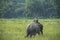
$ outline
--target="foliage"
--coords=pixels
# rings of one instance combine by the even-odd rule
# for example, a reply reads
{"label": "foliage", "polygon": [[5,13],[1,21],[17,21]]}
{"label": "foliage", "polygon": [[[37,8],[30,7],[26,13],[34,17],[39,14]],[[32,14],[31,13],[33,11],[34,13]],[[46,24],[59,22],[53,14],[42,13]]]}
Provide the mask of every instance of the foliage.
{"label": "foliage", "polygon": [[[0,18],[25,18],[23,17],[28,18],[60,18],[59,12],[60,14],[59,10],[60,10],[59,8],[60,6],[57,7],[56,4],[59,4],[59,1],[58,0],[54,1],[56,0],[0,0]],[[57,9],[58,9],[58,10],[57,11]]]}

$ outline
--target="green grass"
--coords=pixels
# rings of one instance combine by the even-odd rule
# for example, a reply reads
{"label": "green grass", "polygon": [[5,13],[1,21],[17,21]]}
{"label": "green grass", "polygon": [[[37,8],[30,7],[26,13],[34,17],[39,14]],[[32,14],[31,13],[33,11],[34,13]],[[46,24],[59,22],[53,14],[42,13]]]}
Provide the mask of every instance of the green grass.
{"label": "green grass", "polygon": [[0,19],[0,40],[60,40],[60,19],[39,19],[39,22],[43,24],[44,28],[43,32],[44,31],[43,37],[42,35],[36,35],[36,36],[31,38],[29,37],[25,38],[24,35],[25,37],[26,33],[27,24],[29,24],[34,20],[32,19]]}

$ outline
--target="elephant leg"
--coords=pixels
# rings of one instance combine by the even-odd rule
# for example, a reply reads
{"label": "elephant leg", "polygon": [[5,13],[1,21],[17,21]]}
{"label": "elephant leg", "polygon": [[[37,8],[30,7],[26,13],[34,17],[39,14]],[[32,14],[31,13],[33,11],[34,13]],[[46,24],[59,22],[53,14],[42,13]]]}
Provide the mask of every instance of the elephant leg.
{"label": "elephant leg", "polygon": [[34,34],[35,37],[35,33],[33,31],[30,35],[31,38]]}
{"label": "elephant leg", "polygon": [[30,37],[32,37],[32,34],[30,34]]}
{"label": "elephant leg", "polygon": [[38,32],[38,35],[40,35],[40,32]]}
{"label": "elephant leg", "polygon": [[41,34],[43,35],[43,30],[41,30]]}
{"label": "elephant leg", "polygon": [[34,33],[34,37],[36,34],[37,33]]}
{"label": "elephant leg", "polygon": [[24,37],[28,37],[30,34],[28,32],[27,35]]}

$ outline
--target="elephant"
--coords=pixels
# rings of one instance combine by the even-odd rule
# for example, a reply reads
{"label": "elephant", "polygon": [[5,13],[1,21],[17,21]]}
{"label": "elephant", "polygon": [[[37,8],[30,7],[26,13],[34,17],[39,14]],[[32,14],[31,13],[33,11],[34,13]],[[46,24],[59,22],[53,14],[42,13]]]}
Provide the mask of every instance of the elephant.
{"label": "elephant", "polygon": [[37,19],[35,20],[34,21],[34,22],[28,25],[26,32],[27,36],[26,34],[26,37],[30,36],[31,38],[34,34],[35,37],[36,34],[40,35],[40,33],[43,34],[43,25],[40,23],[39,23]]}

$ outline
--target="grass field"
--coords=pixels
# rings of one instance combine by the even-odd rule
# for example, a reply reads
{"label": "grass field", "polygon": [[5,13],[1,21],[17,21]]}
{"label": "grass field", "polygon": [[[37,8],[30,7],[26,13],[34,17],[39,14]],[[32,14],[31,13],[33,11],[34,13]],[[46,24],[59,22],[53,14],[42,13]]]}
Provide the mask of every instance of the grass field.
{"label": "grass field", "polygon": [[29,37],[25,38],[24,35],[25,37],[26,33],[27,24],[31,23],[33,20],[34,19],[0,19],[0,40],[60,40],[60,19],[39,19],[39,22],[43,24],[44,28],[43,32],[44,32],[43,36],[41,35],[36,35],[36,36],[31,38]]}

